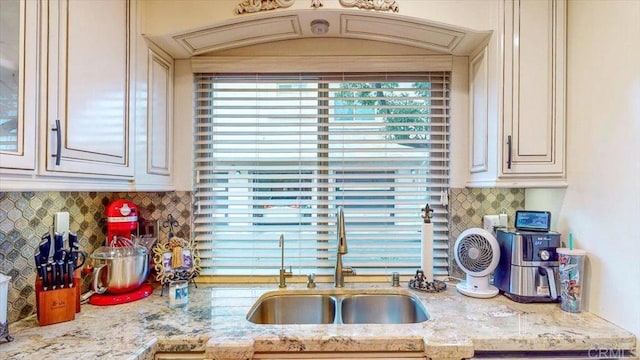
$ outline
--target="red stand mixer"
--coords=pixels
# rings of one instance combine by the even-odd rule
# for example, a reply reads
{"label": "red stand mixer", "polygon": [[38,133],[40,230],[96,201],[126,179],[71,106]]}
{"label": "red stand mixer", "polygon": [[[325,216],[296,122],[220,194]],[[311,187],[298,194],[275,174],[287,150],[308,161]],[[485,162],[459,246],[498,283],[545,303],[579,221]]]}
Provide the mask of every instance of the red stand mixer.
{"label": "red stand mixer", "polygon": [[[106,208],[107,224],[107,233],[106,246],[118,246],[117,242],[121,240],[117,238],[122,238],[132,240],[132,234],[137,234],[138,224],[138,207],[132,202],[125,199],[119,199],[108,204]],[[129,244],[126,243],[118,245],[122,246],[132,246],[133,242]],[[116,244],[112,244],[115,240]]]}
{"label": "red stand mixer", "polygon": [[106,208],[107,224],[107,232],[106,247],[99,248],[91,256],[94,267],[92,277],[92,286],[94,294],[89,298],[89,303],[95,305],[114,305],[138,300],[149,296],[153,290],[149,284],[144,283],[149,273],[149,252],[147,248],[134,245],[134,238],[137,234],[138,228],[138,208],[133,202],[123,199],[119,199],[108,204]]}

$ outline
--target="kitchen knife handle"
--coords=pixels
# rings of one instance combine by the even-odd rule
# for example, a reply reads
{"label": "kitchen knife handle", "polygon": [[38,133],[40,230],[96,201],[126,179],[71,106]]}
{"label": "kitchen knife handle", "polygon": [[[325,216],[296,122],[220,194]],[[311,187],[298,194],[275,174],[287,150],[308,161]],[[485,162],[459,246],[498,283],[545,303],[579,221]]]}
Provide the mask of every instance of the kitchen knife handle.
{"label": "kitchen knife handle", "polygon": [[50,130],[57,132],[56,133],[56,153],[51,155],[51,156],[55,158],[55,165],[59,167],[61,159],[61,155],[62,137],[61,124],[59,119],[57,119],[56,121],[55,119],[56,126]]}
{"label": "kitchen knife handle", "polygon": [[58,287],[63,288],[65,287],[65,274],[66,270],[64,266],[64,262],[62,260],[58,260],[56,263],[56,269],[58,273]]}
{"label": "kitchen knife handle", "polygon": [[41,265],[40,269],[42,281],[42,287],[44,291],[48,290],[48,283],[49,285],[47,267],[46,262],[45,264]]}
{"label": "kitchen knife handle", "polygon": [[48,288],[48,275],[47,270],[48,258],[48,254],[44,255],[38,251],[34,255],[35,262],[38,275],[42,282],[42,287],[45,292]]}
{"label": "kitchen knife handle", "polygon": [[46,268],[43,267],[41,261],[41,255],[38,251],[34,254],[35,266],[36,264],[37,275],[42,281],[43,290],[46,290],[46,285],[45,281],[46,275]]}
{"label": "kitchen knife handle", "polygon": [[511,169],[512,165],[512,136],[510,135],[508,136],[507,137],[507,169]]}
{"label": "kitchen knife handle", "polygon": [[41,241],[39,245],[39,250],[42,258],[46,259],[45,260],[41,265],[46,266],[50,253],[51,242],[51,238],[49,233],[46,233],[46,234],[42,236]]}
{"label": "kitchen knife handle", "polygon": [[64,246],[64,235],[65,234],[56,232],[54,235],[54,254],[62,250]]}
{"label": "kitchen knife handle", "polygon": [[65,271],[67,272],[68,284],[70,288],[74,286],[74,272],[76,268],[75,267],[75,260],[76,256],[74,256],[74,252],[73,251],[69,251],[66,255],[65,262]]}
{"label": "kitchen knife handle", "polygon": [[[39,272],[40,267],[41,267],[40,258],[41,257],[39,252],[36,252],[34,255],[34,260],[36,268]],[[37,274],[40,275],[39,273]]]}
{"label": "kitchen knife handle", "polygon": [[52,289],[56,289],[59,282],[58,275],[56,267],[56,262],[54,261],[50,263],[51,267],[52,280],[51,285]]}
{"label": "kitchen knife handle", "polygon": [[78,240],[77,233],[71,233],[70,231],[69,236],[69,246],[71,249],[72,250],[79,250],[79,244]]}

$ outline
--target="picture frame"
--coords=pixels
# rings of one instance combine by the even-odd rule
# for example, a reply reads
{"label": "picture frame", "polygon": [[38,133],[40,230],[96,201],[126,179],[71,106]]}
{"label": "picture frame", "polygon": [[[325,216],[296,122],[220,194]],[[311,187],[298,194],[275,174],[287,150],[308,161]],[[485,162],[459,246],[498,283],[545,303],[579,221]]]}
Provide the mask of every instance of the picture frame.
{"label": "picture frame", "polygon": [[[201,270],[199,254],[192,241],[188,241],[178,237],[174,237],[167,241],[157,243],[153,249],[154,268],[156,272],[156,280],[160,282],[163,288],[168,286],[171,281],[184,280],[195,283],[194,279],[199,275]],[[181,261],[175,261],[176,254],[182,256]]]}

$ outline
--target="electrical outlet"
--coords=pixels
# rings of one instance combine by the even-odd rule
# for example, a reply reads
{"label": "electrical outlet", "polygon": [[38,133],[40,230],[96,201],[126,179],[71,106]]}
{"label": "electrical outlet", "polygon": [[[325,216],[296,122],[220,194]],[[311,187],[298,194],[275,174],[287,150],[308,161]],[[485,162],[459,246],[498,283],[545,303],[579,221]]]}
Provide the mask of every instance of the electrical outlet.
{"label": "electrical outlet", "polygon": [[506,214],[499,214],[499,226],[505,228],[509,227],[508,226],[508,215]]}
{"label": "electrical outlet", "polygon": [[485,215],[483,218],[483,227],[484,229],[492,234],[495,234],[494,228],[500,226],[499,221],[499,215]]}

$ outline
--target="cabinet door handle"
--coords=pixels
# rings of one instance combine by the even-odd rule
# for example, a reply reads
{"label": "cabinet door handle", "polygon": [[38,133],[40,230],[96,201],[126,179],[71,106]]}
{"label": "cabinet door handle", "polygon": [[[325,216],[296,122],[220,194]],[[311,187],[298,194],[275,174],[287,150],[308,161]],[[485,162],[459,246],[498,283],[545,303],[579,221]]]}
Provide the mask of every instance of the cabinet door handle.
{"label": "cabinet door handle", "polygon": [[510,135],[508,136],[507,137],[507,169],[511,169],[512,163],[512,136]]}
{"label": "cabinet door handle", "polygon": [[55,165],[58,166],[60,165],[61,157],[62,134],[61,129],[61,125],[60,120],[55,120],[56,125],[57,126],[51,129],[56,132],[56,153],[51,156],[55,158]]}

